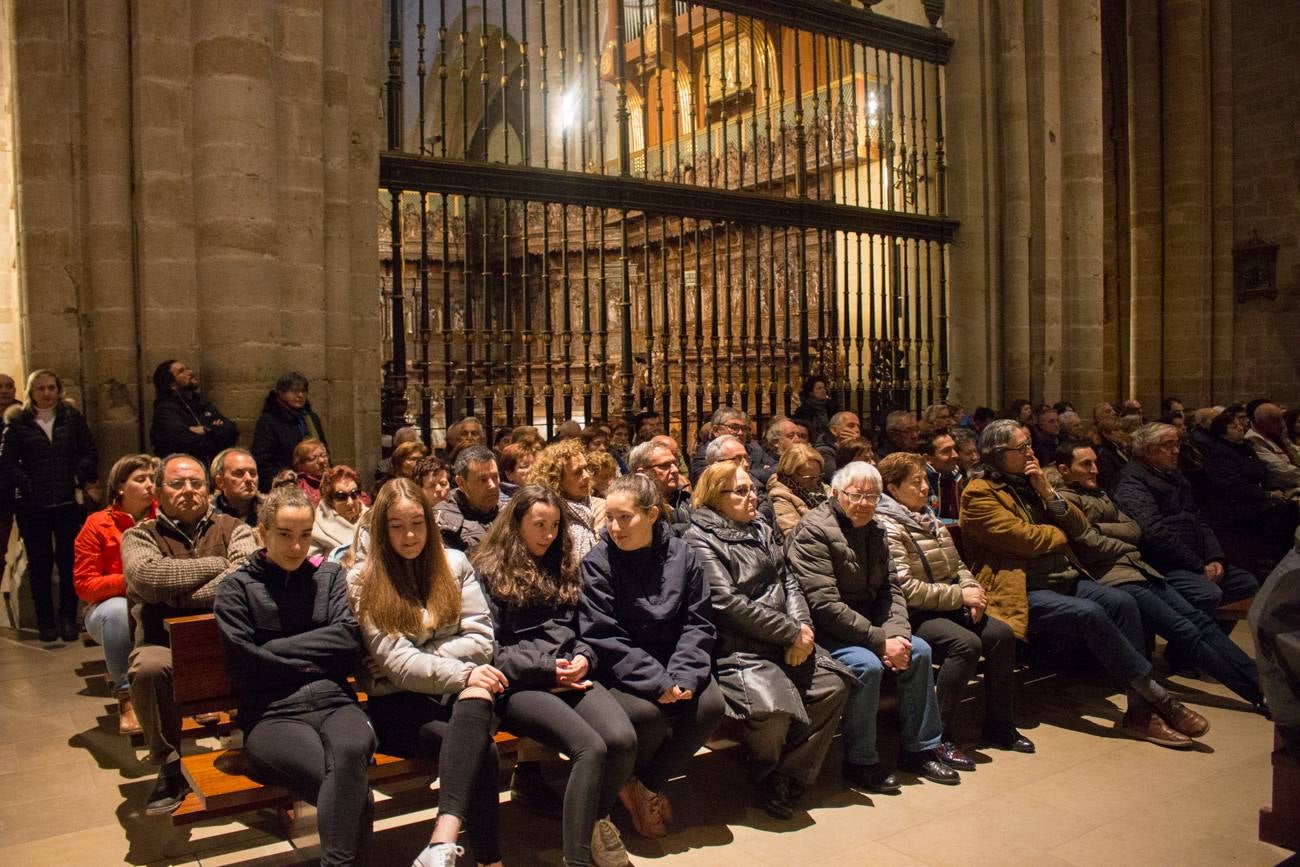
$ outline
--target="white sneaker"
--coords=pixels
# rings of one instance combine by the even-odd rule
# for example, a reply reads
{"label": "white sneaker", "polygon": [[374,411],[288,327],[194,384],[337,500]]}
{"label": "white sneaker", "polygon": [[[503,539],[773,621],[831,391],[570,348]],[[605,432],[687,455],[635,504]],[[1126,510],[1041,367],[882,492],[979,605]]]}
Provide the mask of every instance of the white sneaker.
{"label": "white sneaker", "polygon": [[434,843],[430,842],[422,851],[413,863],[412,867],[455,867],[458,856],[464,855],[464,849],[452,843]]}
{"label": "white sneaker", "polygon": [[595,867],[623,867],[630,864],[628,852],[624,846],[619,831],[608,816],[597,820],[593,830],[591,848],[592,862]]}

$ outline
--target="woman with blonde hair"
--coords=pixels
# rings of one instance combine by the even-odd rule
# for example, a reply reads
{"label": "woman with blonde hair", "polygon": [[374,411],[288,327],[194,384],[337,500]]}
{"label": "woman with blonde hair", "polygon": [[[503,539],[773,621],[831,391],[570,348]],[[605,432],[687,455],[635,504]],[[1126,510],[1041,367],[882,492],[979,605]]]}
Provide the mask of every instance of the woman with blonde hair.
{"label": "woman with blonde hair", "polygon": [[430,842],[415,862],[415,867],[452,867],[456,862],[458,833],[465,825],[478,863],[499,863],[497,756],[491,736],[495,696],[509,685],[504,675],[492,665],[493,633],[487,603],[477,576],[463,553],[443,547],[431,507],[413,480],[401,478],[388,482],[379,493],[370,517],[371,534],[367,558],[350,573],[351,601],[372,661],[361,682],[369,697],[369,710],[381,751],[400,755],[437,757],[440,777],[439,813]]}
{"label": "woman with blonde hair", "polygon": [[538,454],[529,473],[529,483],[540,485],[558,493],[562,498],[570,520],[569,530],[573,543],[576,557],[580,560],[595,546],[605,525],[606,503],[604,499],[592,495],[592,476],[586,453],[580,439],[572,438],[549,445]]}
{"label": "woman with blonde hair", "polygon": [[783,534],[790,532],[806,512],[822,504],[830,494],[830,487],[822,481],[824,458],[817,450],[808,445],[800,443],[788,448],[778,462],[776,470],[769,480],[767,490],[773,505],[778,530]]}

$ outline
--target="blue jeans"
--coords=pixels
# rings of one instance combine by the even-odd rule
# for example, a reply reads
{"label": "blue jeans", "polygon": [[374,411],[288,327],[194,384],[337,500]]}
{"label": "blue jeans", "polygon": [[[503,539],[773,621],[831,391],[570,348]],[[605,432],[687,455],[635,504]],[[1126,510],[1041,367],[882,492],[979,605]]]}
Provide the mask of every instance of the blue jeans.
{"label": "blue jeans", "polygon": [[1133,681],[1150,673],[1151,665],[1145,655],[1145,638],[1140,611],[1135,600],[1123,591],[1085,579],[1078,582],[1074,595],[1066,595],[1049,590],[1028,591],[1030,631],[1052,633],[1082,639],[1096,660],[1126,689]]}
{"label": "blue jeans", "polygon": [[[1186,570],[1172,570],[1165,574],[1168,583],[1190,603],[1205,613],[1213,620],[1219,605],[1250,597],[1257,593],[1260,585],[1254,575],[1241,568],[1224,564],[1224,576],[1218,584],[1206,578],[1205,574]],[[1231,631],[1231,625],[1225,631]]]}
{"label": "blue jeans", "polygon": [[1144,621],[1152,630],[1166,639],[1170,650],[1204,670],[1240,696],[1253,704],[1262,701],[1257,667],[1253,660],[1224,633],[1205,612],[1195,607],[1167,582],[1154,579],[1144,582],[1126,583],[1118,587],[1134,598],[1138,605]]}
{"label": "blue jeans", "polygon": [[[876,739],[880,684],[885,671],[883,659],[870,649],[851,645],[832,651],[832,656],[850,669],[862,685],[849,693],[840,728],[845,738],[844,760],[852,764],[869,765],[878,763]],[[911,639],[911,660],[908,669],[896,673],[901,727],[901,746],[904,751],[918,752],[937,747],[941,743],[942,727],[933,681],[931,648],[921,637],[913,635]]]}
{"label": "blue jeans", "polygon": [[95,641],[102,646],[109,677],[116,690],[129,689],[128,672],[128,659],[134,643],[129,624],[129,604],[126,598],[118,596],[90,605],[85,614],[85,628]]}

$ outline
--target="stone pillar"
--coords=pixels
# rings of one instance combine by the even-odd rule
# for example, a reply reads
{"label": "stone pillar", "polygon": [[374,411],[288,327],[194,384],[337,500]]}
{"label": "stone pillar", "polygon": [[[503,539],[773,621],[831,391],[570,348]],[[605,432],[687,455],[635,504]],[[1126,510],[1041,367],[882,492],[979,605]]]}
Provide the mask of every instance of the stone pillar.
{"label": "stone pillar", "polygon": [[1164,390],[1180,397],[1190,405],[1205,405],[1210,399],[1212,328],[1212,259],[1211,118],[1209,101],[1208,0],[1164,0],[1160,16],[1163,154],[1164,158],[1164,294],[1162,311],[1166,338],[1163,348]]}
{"label": "stone pillar", "polygon": [[[1128,125],[1130,283],[1130,392],[1147,406],[1156,405],[1166,392],[1163,375],[1164,322],[1162,312],[1164,289],[1163,143],[1159,0],[1130,0],[1128,7]],[[1193,397],[1178,395],[1190,402]]]}
{"label": "stone pillar", "polygon": [[986,397],[998,406],[1015,397],[1029,395],[1031,386],[1030,282],[1031,276],[1031,200],[1029,119],[1026,74],[1025,24],[1022,3],[1006,0],[998,5],[997,112],[988,121],[1002,126],[1001,170],[1003,179],[1002,194],[1001,252],[1002,256],[1001,309],[995,313],[1003,324],[1003,338],[1000,359],[1003,377],[1000,390],[992,390]]}
{"label": "stone pillar", "polygon": [[1060,8],[1061,62],[1061,233],[1061,301],[1062,325],[1060,394],[1068,395],[1077,407],[1090,406],[1103,399],[1103,321],[1104,313],[1103,256],[1103,158],[1101,31],[1099,0],[1063,0]]}
{"label": "stone pillar", "polygon": [[1211,137],[1212,211],[1211,279],[1212,283],[1212,327],[1210,399],[1217,403],[1238,400],[1234,387],[1234,303],[1235,299],[1233,258],[1234,234],[1234,149],[1232,43],[1232,3],[1211,3],[1210,8]]}

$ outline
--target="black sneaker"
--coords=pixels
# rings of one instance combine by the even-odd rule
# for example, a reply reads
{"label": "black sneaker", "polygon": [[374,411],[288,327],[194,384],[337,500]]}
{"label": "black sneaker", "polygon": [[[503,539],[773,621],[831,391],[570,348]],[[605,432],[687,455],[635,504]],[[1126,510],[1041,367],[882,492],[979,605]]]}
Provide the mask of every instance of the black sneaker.
{"label": "black sneaker", "polygon": [[516,763],[511,780],[510,789],[511,802],[519,805],[530,812],[548,819],[561,819],[563,812],[563,801],[546,782],[541,773],[539,764],[535,762]]}
{"label": "black sneaker", "polygon": [[189,790],[181,770],[179,761],[163,766],[159,773],[153,790],[149,796],[146,807],[146,815],[154,816],[171,814],[180,806]]}

